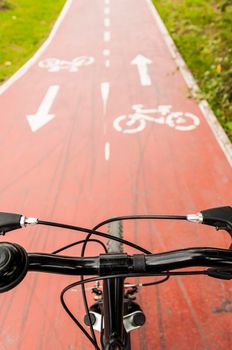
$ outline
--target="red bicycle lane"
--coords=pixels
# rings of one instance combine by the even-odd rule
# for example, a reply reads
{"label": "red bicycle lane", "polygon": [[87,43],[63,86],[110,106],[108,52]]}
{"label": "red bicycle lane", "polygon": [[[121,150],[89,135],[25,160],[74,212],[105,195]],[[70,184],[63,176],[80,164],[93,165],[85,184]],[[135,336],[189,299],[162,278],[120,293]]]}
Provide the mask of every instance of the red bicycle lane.
{"label": "red bicycle lane", "polygon": [[[55,58],[71,62],[75,57],[85,56],[94,57],[94,63],[79,67],[77,72],[70,72],[70,67],[56,71],[36,65],[1,97],[1,108],[4,112],[2,155],[3,173],[1,177],[1,196],[2,210],[22,211],[28,215],[91,226],[108,216],[142,213],[185,213],[230,202],[231,168],[194,100],[188,98],[188,90],[159,33],[145,1],[116,1],[97,1],[90,6],[89,2],[80,1],[73,4],[54,40],[40,59]],[[192,348],[213,348],[215,343],[220,348],[230,345],[229,330],[231,323],[227,311],[216,312],[225,301],[230,302],[231,296],[227,283],[206,279],[198,280],[190,278],[184,280],[178,279],[160,287],[142,291],[140,298],[147,316],[147,325],[135,335],[134,347],[149,349],[156,347],[171,349],[189,347],[189,336],[191,336]],[[30,276],[17,290],[1,296],[8,314],[4,313],[4,325],[1,338],[3,348],[58,348],[63,349],[69,346],[88,348],[87,343],[60,308],[57,291],[71,279]],[[224,246],[228,243],[223,235],[201,227],[181,224],[137,224],[125,226],[125,235],[150,249],[160,251],[196,245]],[[200,125],[190,131],[181,131],[164,124],[147,122],[145,129],[134,134],[128,134],[115,129],[114,122],[119,116],[131,114],[134,104],[143,104],[143,109],[155,109],[162,105],[172,105],[172,110],[192,113],[200,119]],[[73,234],[63,236],[59,230],[56,237],[53,230],[35,229],[30,233],[24,231],[17,236],[17,241],[29,249],[49,251],[76,238]],[[36,114],[51,86],[60,86],[54,92],[55,98],[48,113],[56,116],[48,123],[32,133],[26,116]],[[140,54],[152,61],[146,69],[130,64]],[[78,290],[73,292],[70,301],[81,315],[83,311]],[[96,254],[96,248],[89,248],[89,254]],[[12,233],[9,240],[16,241],[16,236]],[[78,295],[78,306],[74,300]],[[177,229],[180,234],[174,236]]]}
{"label": "red bicycle lane", "polygon": [[[131,106],[142,102],[148,109],[158,105],[169,104],[174,106],[174,110],[194,113],[200,118],[201,122],[200,126],[190,132],[178,131],[162,125],[147,123],[146,129],[140,133],[132,134],[121,133],[112,137],[112,154],[116,154],[118,150],[118,143],[122,146],[117,168],[121,167],[128,174],[128,158],[130,157],[129,167],[135,166],[129,177],[133,183],[134,195],[127,196],[134,199],[131,205],[133,213],[176,212],[197,211],[199,207],[219,205],[230,201],[229,187],[231,169],[211,131],[196,102],[188,97],[189,93],[183,78],[177,69],[162,40],[158,40],[158,30],[154,33],[151,28],[141,35],[142,21],[142,11],[138,11],[138,17],[134,18],[135,12],[130,16],[133,24],[122,26],[122,17],[118,18],[118,26],[121,30],[115,39],[118,44],[118,50],[111,59],[117,55],[114,64],[119,68],[111,72],[111,81],[115,81],[109,108],[109,116],[117,116],[131,113]],[[226,310],[216,317],[212,310],[219,309],[214,305],[230,304],[230,292],[228,288],[224,298],[224,302],[220,302],[221,287],[214,281],[217,285],[200,285],[193,279],[189,284],[189,279],[182,281],[178,280],[177,285],[167,290],[162,286],[159,293],[162,306],[159,306],[158,295],[156,301],[157,309],[163,315],[157,317],[159,324],[160,344],[150,331],[155,323],[146,328],[140,347],[151,348],[155,346],[172,349],[190,347],[188,336],[191,332],[191,348],[213,348],[214,344],[221,348],[226,338],[230,345],[228,326],[230,322]],[[178,235],[173,235],[178,226],[171,225],[161,226],[160,232],[156,229],[150,231],[154,236],[151,240],[163,250],[196,245],[227,245],[223,236],[212,237],[208,230],[200,230],[197,235],[186,231],[187,227],[178,230]],[[154,64],[150,66],[150,73],[155,82],[155,87],[138,88],[138,78],[131,69],[123,70],[119,56],[123,57],[124,61],[129,62],[142,51],[146,57],[154,59]],[[153,320],[154,308],[147,307],[148,319]],[[146,289],[144,297],[148,305],[152,298]],[[124,34],[130,27],[131,33],[129,41]],[[183,319],[183,311],[188,309],[187,319]],[[119,13],[130,14],[130,12],[122,9]],[[137,154],[137,163],[132,156],[133,152]],[[141,228],[141,232],[149,232],[148,228]],[[120,104],[113,103],[120,98]],[[147,41],[139,39],[142,35]],[[217,325],[217,331],[215,334],[215,321]],[[157,230],[161,235],[154,235]],[[197,337],[192,336],[196,331]],[[221,321],[226,316],[226,321]],[[177,299],[179,303],[175,304]]]}

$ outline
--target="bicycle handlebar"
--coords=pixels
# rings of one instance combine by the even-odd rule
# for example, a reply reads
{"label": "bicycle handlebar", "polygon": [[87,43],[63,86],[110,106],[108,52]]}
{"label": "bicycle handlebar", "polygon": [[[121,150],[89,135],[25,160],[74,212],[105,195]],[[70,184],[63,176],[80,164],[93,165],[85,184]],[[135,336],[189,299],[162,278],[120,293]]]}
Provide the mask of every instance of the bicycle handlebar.
{"label": "bicycle handlebar", "polygon": [[[178,250],[159,254],[140,254],[129,256],[127,254],[105,255],[104,254],[97,257],[85,258],[69,257],[36,253],[28,253],[20,246],[16,244],[6,243],[0,243],[0,293],[9,290],[16,286],[25,276],[28,271],[39,271],[72,275],[91,275],[104,276],[116,274],[120,275],[137,274],[143,275],[159,273],[164,273],[170,270],[196,266],[212,267],[213,269],[207,271],[207,274],[213,277],[227,279],[232,279],[232,250],[209,248],[195,248]],[[219,229],[226,230],[232,237],[232,208],[228,206],[216,208],[208,209],[195,214],[183,216],[158,215],[150,216],[128,217],[123,217],[123,219],[139,218],[140,219],[163,219],[184,220],[213,226]],[[123,242],[145,253],[149,253],[148,251],[129,242],[100,232],[68,225],[40,221],[36,218],[28,218],[20,214],[4,213],[0,213],[0,234],[4,235],[8,232],[29,225],[43,224],[77,230],[85,232],[89,234],[96,234]]]}
{"label": "bicycle handlebar", "polygon": [[[0,293],[8,291],[17,286],[24,278],[29,271],[45,272],[59,274],[81,276],[81,280],[65,288],[61,295],[62,304],[65,310],[85,334],[94,346],[98,348],[92,326],[91,328],[93,338],[92,339],[64,303],[63,295],[71,286],[81,284],[83,285],[83,290],[82,290],[88,317],[90,318],[89,309],[83,284],[87,282],[92,282],[100,279],[119,278],[122,280],[127,277],[150,276],[167,276],[160,281],[153,283],[143,284],[144,286],[152,285],[166,281],[171,275],[191,275],[202,274],[221,279],[232,280],[232,244],[229,249],[205,248],[193,248],[183,249],[156,254],[152,254],[146,249],[121,238],[112,236],[95,230],[110,222],[115,221],[135,219],[185,220],[190,222],[204,224],[227,231],[232,239],[232,209],[230,206],[208,209],[195,214],[183,216],[167,215],[157,215],[125,216],[107,220],[97,225],[93,230],[86,228],[51,222],[43,221],[36,218],[28,218],[22,215],[7,213],[0,213],[0,235],[4,235],[8,232],[14,230],[30,225],[35,225],[37,224],[63,228],[83,232],[88,234],[85,240],[76,242],[62,248],[53,254],[35,253],[27,253],[24,248],[17,244],[5,242],[0,243]],[[130,246],[144,254],[127,255],[126,253],[110,254],[102,254],[98,256],[90,257],[73,257],[57,255],[58,252],[76,244],[84,243],[82,250],[82,256],[84,256],[85,247],[93,234],[98,236],[117,241]],[[191,267],[205,267],[208,269],[193,271],[194,270],[186,271],[185,269]],[[84,275],[98,276],[93,278],[83,279]],[[106,249],[102,242],[95,240],[99,243]],[[177,271],[181,269],[185,270]]]}
{"label": "bicycle handlebar", "polygon": [[70,257],[51,254],[35,253],[28,253],[20,245],[6,242],[0,243],[0,292],[4,292],[13,288],[22,281],[28,271],[46,272],[51,273],[69,275],[95,275],[101,277],[109,277],[115,275],[121,275],[130,276],[131,274],[143,276],[167,273],[167,271],[197,266],[206,267],[211,267],[206,272],[209,276],[226,279],[232,279],[232,251],[226,249],[208,248],[194,248],[177,250],[163,253],[145,255],[141,254],[128,255],[124,253],[120,254],[102,254],[98,256],[81,258],[77,257]]}

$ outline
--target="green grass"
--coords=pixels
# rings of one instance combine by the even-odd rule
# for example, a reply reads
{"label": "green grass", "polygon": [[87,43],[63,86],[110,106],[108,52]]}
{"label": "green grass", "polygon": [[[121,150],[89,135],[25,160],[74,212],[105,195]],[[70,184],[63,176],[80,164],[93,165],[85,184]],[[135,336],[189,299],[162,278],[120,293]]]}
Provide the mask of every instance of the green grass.
{"label": "green grass", "polygon": [[184,59],[192,72],[200,87],[201,91],[199,98],[206,98],[210,104],[215,113],[231,140],[232,140],[232,0],[153,0],[154,3]]}
{"label": "green grass", "polygon": [[0,83],[4,81],[8,78],[24,64],[33,54],[37,50],[48,35],[54,22],[59,14],[66,0],[46,0],[42,1],[30,0],[0,0]]}

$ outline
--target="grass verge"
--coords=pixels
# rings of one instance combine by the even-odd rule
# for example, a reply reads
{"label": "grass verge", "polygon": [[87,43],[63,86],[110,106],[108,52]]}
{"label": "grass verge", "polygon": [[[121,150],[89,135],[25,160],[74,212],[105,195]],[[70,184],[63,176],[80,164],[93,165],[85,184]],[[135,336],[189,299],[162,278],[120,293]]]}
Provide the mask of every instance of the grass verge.
{"label": "grass verge", "polygon": [[232,0],[153,0],[153,2],[159,12],[175,43],[193,74],[201,90],[200,98],[206,98],[218,119],[224,128],[231,141],[232,139]]}
{"label": "grass verge", "polygon": [[66,0],[48,0],[44,1],[24,0],[0,0],[0,84],[8,78],[24,64],[41,45],[44,40],[48,35]]}

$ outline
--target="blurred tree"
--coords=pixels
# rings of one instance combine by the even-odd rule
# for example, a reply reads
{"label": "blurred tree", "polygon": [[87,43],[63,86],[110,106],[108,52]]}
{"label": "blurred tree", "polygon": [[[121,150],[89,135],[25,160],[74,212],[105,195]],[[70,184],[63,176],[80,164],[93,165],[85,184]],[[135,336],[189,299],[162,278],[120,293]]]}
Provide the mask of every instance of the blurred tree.
{"label": "blurred tree", "polygon": [[221,9],[222,7],[222,11],[224,11],[228,8],[227,7],[232,5],[232,0],[226,0],[222,5]]}
{"label": "blurred tree", "polygon": [[9,8],[9,4],[7,0],[0,0],[0,10],[3,10]]}

